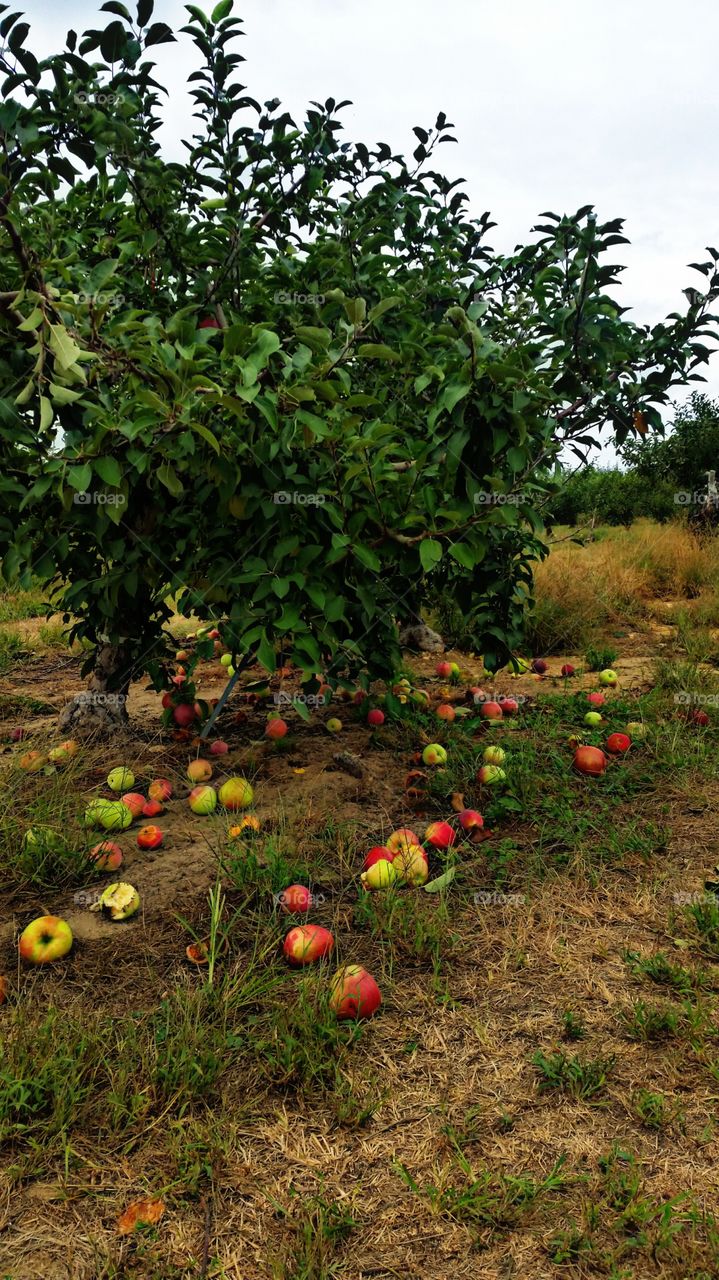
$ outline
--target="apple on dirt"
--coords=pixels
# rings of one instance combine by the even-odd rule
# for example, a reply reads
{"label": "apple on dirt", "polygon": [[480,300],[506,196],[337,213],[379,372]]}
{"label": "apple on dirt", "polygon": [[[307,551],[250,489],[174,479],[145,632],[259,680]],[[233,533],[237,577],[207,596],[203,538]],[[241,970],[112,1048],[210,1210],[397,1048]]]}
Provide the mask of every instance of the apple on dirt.
{"label": "apple on dirt", "polygon": [[456,841],[456,833],[452,826],[446,821],[437,821],[432,823],[427,827],[424,838],[426,843],[428,843],[437,849],[445,850],[451,847]]}
{"label": "apple on dirt", "polygon": [[189,806],[193,813],[202,816],[206,816],[214,812],[217,806],[217,794],[212,786],[202,784],[193,788],[190,792],[188,799]]}
{"label": "apple on dirt", "polygon": [[375,979],[361,965],[347,965],[337,971],[332,981],[330,989],[330,1007],[338,1020],[361,1020],[371,1017],[381,1005],[381,994]]}
{"label": "apple on dirt", "polygon": [[188,779],[195,784],[204,783],[208,781],[212,776],[213,771],[212,764],[208,761],[204,759],[195,759],[189,763],[186,772]]}
{"label": "apple on dirt", "polygon": [[561,674],[565,679],[572,678],[576,674],[575,669],[573,665],[568,663],[562,665],[561,670]]}
{"label": "apple on dirt", "polygon": [[123,922],[129,919],[138,911],[140,904],[140,896],[135,887],[126,882],[117,882],[108,886],[100,896],[96,908],[114,922]]}
{"label": "apple on dirt", "polygon": [[534,659],[531,665],[531,669],[534,674],[543,675],[547,672],[548,667],[546,662],[541,659]]}
{"label": "apple on dirt", "polygon": [[253,788],[247,780],[238,776],[231,776],[219,788],[218,796],[220,804],[227,810],[233,811],[249,807],[252,803],[254,796]]}
{"label": "apple on dirt", "polygon": [[183,728],[189,728],[198,717],[195,706],[189,703],[180,703],[172,710],[172,718],[178,727]]}
{"label": "apple on dirt", "polygon": [[79,749],[78,743],[73,740],[67,740],[48,751],[48,757],[49,761],[55,764],[66,764],[76,755]]}
{"label": "apple on dirt", "polygon": [[163,833],[161,829],[153,824],[147,824],[138,830],[137,839],[138,847],[143,850],[153,850],[159,848],[163,842]]}
{"label": "apple on dirt", "polygon": [[273,716],[267,722],[264,733],[267,738],[276,741],[285,737],[288,732],[288,725],[280,716]]}
{"label": "apple on dirt", "polygon": [[419,838],[410,828],[400,828],[391,833],[386,842],[386,847],[393,856],[402,850],[420,844]]}
{"label": "apple on dirt", "polygon": [[[416,886],[426,883],[429,876],[429,864],[426,852],[421,846],[417,845],[401,849],[397,854],[390,865],[396,876],[398,883]],[[373,870],[385,864],[378,863]]]}
{"label": "apple on dirt", "polygon": [[326,727],[327,731],[334,734],[339,733],[342,729],[342,723],[337,717],[329,718],[326,723]]}
{"label": "apple on dirt", "polygon": [[456,717],[456,710],[451,704],[443,703],[436,708],[436,714],[439,719],[448,722],[452,722]]}
{"label": "apple on dirt", "polygon": [[334,947],[334,937],[330,930],[315,924],[297,925],[289,931],[284,940],[283,951],[285,958],[292,967],[300,967],[325,958],[330,954]]}
{"label": "apple on dirt", "polygon": [[229,750],[228,744],[222,740],[216,740],[209,746],[210,753],[214,755],[221,755],[226,754]]}
{"label": "apple on dirt", "polygon": [[133,792],[128,792],[121,797],[121,802],[129,808],[134,818],[139,817],[143,812],[144,807],[147,802],[144,796],[139,793]]}
{"label": "apple on dirt", "polygon": [[159,816],[165,812],[165,806],[158,800],[149,800],[144,803],[141,813],[141,816],[151,818]]}
{"label": "apple on dirt", "polygon": [[368,725],[373,728],[377,728],[384,724],[385,720],[384,712],[374,707],[373,709],[369,710],[366,718]]}
{"label": "apple on dirt", "polygon": [[49,762],[48,755],[37,750],[33,750],[23,754],[18,761],[19,766],[23,771],[31,773],[41,771]]}
{"label": "apple on dirt", "polygon": [[209,949],[206,943],[202,941],[197,941],[187,945],[185,952],[187,960],[199,966],[203,966],[209,964]]}
{"label": "apple on dirt", "polygon": [[442,679],[457,679],[460,674],[460,667],[456,662],[442,661],[437,664],[435,669],[436,675]]}
{"label": "apple on dirt", "polygon": [[170,783],[167,779],[161,778],[152,781],[148,787],[148,795],[151,800],[164,802],[172,797],[172,787]]}
{"label": "apple on dirt", "polygon": [[311,891],[308,887],[298,884],[292,884],[278,895],[277,900],[283,911],[289,914],[303,914],[310,910],[313,904],[313,896]]}
{"label": "apple on dirt", "polygon": [[573,766],[577,771],[586,776],[600,776],[605,772],[607,765],[607,758],[601,749],[591,746],[580,746],[574,753]]}
{"label": "apple on dirt", "polygon": [[107,777],[107,784],[110,789],[115,792],[128,791],[132,789],[135,783],[135,776],[129,768],[122,766],[112,770]]}
{"label": "apple on dirt", "polygon": [[114,841],[102,841],[94,846],[89,852],[89,857],[95,864],[98,870],[105,871],[114,871],[123,863],[123,855],[121,847]]}
{"label": "apple on dirt", "polygon": [[373,865],[379,861],[383,861],[392,862],[395,855],[395,853],[385,846],[373,846],[366,855],[362,867],[362,871],[366,873]]}
{"label": "apple on dirt", "polygon": [[604,669],[599,673],[598,680],[600,684],[605,687],[613,687],[617,685],[618,681],[617,673],[611,669]]}
{"label": "apple on dirt", "polygon": [[481,813],[475,810],[465,809],[458,813],[457,819],[463,832],[472,838],[481,831],[484,826],[484,819]]}
{"label": "apple on dirt", "polygon": [[72,930],[65,920],[53,915],[45,915],[34,920],[23,930],[18,943],[18,951],[22,960],[33,965],[45,964],[64,957],[71,949],[73,942]]}

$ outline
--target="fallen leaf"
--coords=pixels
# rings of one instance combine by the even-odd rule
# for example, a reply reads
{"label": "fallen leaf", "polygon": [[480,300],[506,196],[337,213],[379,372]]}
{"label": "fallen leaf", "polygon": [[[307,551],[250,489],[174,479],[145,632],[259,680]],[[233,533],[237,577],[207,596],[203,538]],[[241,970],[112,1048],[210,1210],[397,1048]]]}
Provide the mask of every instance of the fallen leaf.
{"label": "fallen leaf", "polygon": [[132,1203],[118,1219],[117,1228],[119,1234],[124,1235],[132,1233],[138,1224],[145,1225],[155,1225],[163,1215],[165,1207],[164,1202],[158,1199],[146,1199]]}

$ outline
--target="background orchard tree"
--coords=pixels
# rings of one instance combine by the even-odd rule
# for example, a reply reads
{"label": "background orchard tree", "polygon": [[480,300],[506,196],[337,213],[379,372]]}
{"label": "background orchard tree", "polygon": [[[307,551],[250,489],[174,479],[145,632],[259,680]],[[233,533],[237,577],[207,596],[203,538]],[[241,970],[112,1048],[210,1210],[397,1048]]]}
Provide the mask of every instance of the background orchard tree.
{"label": "background orchard tree", "polygon": [[[453,128],[441,113],[432,128],[417,127],[413,159],[342,139],[339,102],[313,103],[298,125],[275,99],[259,104],[237,80],[239,21],[225,0],[208,16],[191,4],[181,33],[153,20],[153,0],[140,0],[133,12],[110,0],[107,26],[68,36],[65,49],[39,62],[30,50],[28,25],[0,4],[0,337],[0,551],[6,578],[42,578],[74,636],[87,641],[94,689],[122,694],[143,671],[164,686],[172,608],[218,620],[239,661],[274,668],[279,650],[309,674],[322,668],[334,679],[388,674],[398,659],[397,626],[437,589],[449,594],[491,669],[519,644],[534,560],[544,554],[540,511],[558,453],[568,445],[582,453],[608,422],[618,442],[659,425],[670,390],[706,361],[719,278],[712,250],[705,293],[689,292],[687,310],[650,329],[630,323],[612,292],[622,268],[606,260],[623,240],[621,219],[600,223],[589,205],[568,218],[546,213],[529,243],[504,256],[487,247],[490,217],[469,218],[465,193],[436,168],[436,154]],[[198,128],[181,163],[164,159],[157,137],[167,93],[154,76],[152,47],[181,38],[197,46],[197,69],[190,78]]]}

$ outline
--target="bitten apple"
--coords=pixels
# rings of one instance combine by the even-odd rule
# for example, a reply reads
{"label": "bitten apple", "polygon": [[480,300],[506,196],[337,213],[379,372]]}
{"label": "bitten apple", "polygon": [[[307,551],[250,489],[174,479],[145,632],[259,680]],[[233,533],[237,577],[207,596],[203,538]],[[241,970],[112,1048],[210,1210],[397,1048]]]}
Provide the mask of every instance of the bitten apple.
{"label": "bitten apple", "polygon": [[110,885],[104,890],[99,899],[99,905],[105,915],[114,922],[121,922],[127,920],[138,911],[140,903],[140,896],[135,887],[126,882],[118,882]]}
{"label": "bitten apple", "polygon": [[283,952],[286,959],[292,967],[300,967],[324,958],[330,954],[334,946],[334,937],[329,930],[321,926],[313,924],[295,926],[286,935],[283,946]]}
{"label": "bitten apple", "polygon": [[478,811],[465,809],[459,812],[458,817],[458,821],[463,831],[472,833],[475,830],[483,828],[484,824],[484,818]]}
{"label": "bitten apple", "polygon": [[338,970],[332,981],[330,992],[330,1006],[338,1020],[360,1020],[371,1017],[381,1005],[381,994],[375,979],[360,965],[348,965]]}

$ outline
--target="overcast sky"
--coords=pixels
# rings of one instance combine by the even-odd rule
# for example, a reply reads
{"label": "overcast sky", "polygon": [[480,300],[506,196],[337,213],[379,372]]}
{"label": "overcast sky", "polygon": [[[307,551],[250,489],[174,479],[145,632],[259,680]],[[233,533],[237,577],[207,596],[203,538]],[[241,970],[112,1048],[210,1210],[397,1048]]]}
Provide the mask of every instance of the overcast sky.
{"label": "overcast sky", "polygon": [[[382,139],[398,150],[414,149],[413,124],[431,125],[441,109],[455,125],[459,145],[442,147],[439,159],[452,177],[465,176],[473,212],[491,211],[497,224],[489,243],[508,249],[525,236],[541,211],[569,212],[593,202],[600,218],[624,216],[631,244],[616,251],[626,263],[622,300],[638,322],[654,322],[685,302],[680,290],[703,279],[685,264],[703,258],[706,244],[719,245],[719,0],[442,0],[237,0],[236,12],[245,22],[243,81],[258,100],[277,96],[297,115],[310,99],[353,99],[344,116],[348,134],[368,143]],[[79,31],[114,20],[106,13],[98,19],[100,0],[26,0],[24,8],[34,30],[33,47],[44,53],[63,42],[68,26]],[[174,150],[191,114],[184,91],[185,74],[197,65],[188,36],[180,44],[152,49],[171,87],[166,144]],[[176,26],[187,18],[181,0],[156,0],[155,17]],[[708,391],[719,396],[719,355],[710,366]]]}

